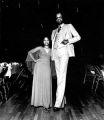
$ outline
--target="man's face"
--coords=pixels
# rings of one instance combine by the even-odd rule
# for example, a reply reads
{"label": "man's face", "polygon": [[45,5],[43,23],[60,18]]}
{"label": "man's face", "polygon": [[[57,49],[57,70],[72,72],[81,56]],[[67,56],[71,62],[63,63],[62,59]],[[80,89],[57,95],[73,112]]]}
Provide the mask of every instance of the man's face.
{"label": "man's face", "polygon": [[60,13],[56,14],[56,22],[59,24],[61,24],[63,20],[62,15],[63,14]]}

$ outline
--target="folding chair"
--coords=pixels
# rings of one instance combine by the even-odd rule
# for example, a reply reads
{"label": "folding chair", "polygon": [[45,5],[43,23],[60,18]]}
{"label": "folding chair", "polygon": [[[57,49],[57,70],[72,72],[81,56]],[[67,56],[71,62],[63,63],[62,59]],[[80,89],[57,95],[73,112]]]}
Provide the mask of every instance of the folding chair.
{"label": "folding chair", "polygon": [[96,78],[95,82],[96,86],[95,84],[95,90],[94,90],[96,94],[96,90],[98,89],[98,87],[100,81],[104,81],[104,79],[101,69],[97,66],[95,66],[95,70]]}
{"label": "folding chair", "polygon": [[93,91],[94,85],[94,83],[96,78],[95,67],[93,65],[89,64],[85,66],[85,74],[83,84],[85,84],[87,82],[92,82],[91,88]]}

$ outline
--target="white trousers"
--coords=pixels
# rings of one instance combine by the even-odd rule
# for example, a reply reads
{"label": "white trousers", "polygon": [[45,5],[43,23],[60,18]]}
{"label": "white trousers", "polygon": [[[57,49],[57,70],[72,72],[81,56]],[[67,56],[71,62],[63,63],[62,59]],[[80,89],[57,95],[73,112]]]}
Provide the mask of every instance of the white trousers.
{"label": "white trousers", "polygon": [[56,97],[55,106],[53,107],[58,107],[59,108],[63,106],[62,104],[64,99],[65,88],[66,84],[66,76],[67,70],[68,60],[69,58],[67,54],[62,54],[64,55],[57,56],[57,58],[55,60],[55,65],[57,77],[57,84]]}

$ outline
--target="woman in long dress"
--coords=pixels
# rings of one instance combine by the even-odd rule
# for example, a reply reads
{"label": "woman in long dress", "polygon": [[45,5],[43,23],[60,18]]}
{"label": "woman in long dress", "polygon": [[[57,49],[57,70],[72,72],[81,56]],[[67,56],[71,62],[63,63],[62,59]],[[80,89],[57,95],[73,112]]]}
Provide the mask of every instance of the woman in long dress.
{"label": "woman in long dress", "polygon": [[32,105],[36,107],[44,107],[46,109],[50,108],[52,105],[52,88],[51,73],[50,65],[51,49],[49,47],[49,41],[48,37],[46,37],[43,39],[44,47],[42,46],[36,48],[29,51],[29,53],[28,53],[34,61],[35,63],[33,73],[33,80],[32,89],[31,104]]}

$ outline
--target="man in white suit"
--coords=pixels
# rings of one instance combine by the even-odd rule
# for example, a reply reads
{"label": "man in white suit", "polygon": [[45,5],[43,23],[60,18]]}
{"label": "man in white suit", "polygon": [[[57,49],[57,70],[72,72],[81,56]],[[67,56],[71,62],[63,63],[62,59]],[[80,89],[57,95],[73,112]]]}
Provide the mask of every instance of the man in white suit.
{"label": "man in white suit", "polygon": [[54,107],[54,111],[57,111],[63,108],[64,106],[64,97],[66,82],[66,78],[67,68],[69,57],[73,57],[75,56],[74,47],[73,43],[74,43],[80,40],[81,38],[77,31],[75,29],[72,24],[64,24],[63,21],[62,15],[61,13],[57,13],[56,16],[56,21],[59,25],[57,26],[59,27],[54,30],[53,29],[51,37],[52,43],[52,60],[56,61],[55,62],[55,66],[57,77],[57,84],[56,99]]}

